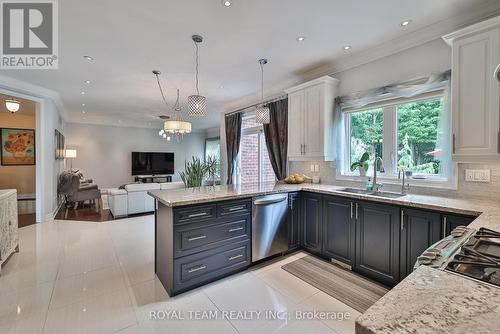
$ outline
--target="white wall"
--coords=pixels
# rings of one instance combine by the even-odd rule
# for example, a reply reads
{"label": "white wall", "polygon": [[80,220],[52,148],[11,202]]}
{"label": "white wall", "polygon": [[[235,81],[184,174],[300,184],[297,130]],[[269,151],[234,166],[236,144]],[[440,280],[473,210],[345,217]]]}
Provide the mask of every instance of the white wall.
{"label": "white wall", "polygon": [[[65,135],[65,125],[61,111],[52,99],[46,99],[37,104],[36,118],[37,124],[36,144],[37,156],[37,164],[41,164],[40,168],[37,168],[37,199],[41,197],[41,211],[37,206],[37,222],[48,220],[52,220],[57,212],[60,203],[57,193],[57,186],[59,174],[64,170],[64,160],[55,160],[55,142],[54,137],[56,129]],[[38,217],[40,211],[42,216]]]}
{"label": "white wall", "polygon": [[67,148],[75,148],[77,152],[77,158],[73,160],[73,169],[77,168],[81,169],[85,176],[92,179],[102,188],[109,188],[116,187],[134,181],[131,172],[131,151],[174,152],[175,156],[175,173],[173,180],[180,180],[178,172],[184,170],[184,163],[186,159],[190,160],[192,156],[203,157],[206,133],[193,133],[186,135],[179,144],[173,139],[169,142],[159,137],[157,130],[153,129],[124,127],[68,123],[65,134]]}

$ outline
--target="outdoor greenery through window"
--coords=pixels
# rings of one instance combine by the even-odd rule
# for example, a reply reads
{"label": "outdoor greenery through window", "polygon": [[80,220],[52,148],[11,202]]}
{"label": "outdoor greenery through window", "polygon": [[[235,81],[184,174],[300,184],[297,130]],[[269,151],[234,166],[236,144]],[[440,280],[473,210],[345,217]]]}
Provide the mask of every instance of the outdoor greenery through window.
{"label": "outdoor greenery through window", "polygon": [[436,149],[439,117],[442,106],[442,98],[438,98],[419,102],[403,104],[397,106],[397,121],[398,127],[397,131],[398,141],[398,166],[418,174],[439,174],[439,156],[441,151]]}
{"label": "outdoor greenery through window", "polygon": [[352,111],[347,112],[346,125],[347,142],[351,144],[346,147],[346,156],[344,170],[347,174],[358,174],[357,170],[351,172],[349,166],[358,161],[366,151],[370,154],[368,176],[373,172],[373,162],[375,156],[380,156],[384,161],[385,175],[389,177],[397,176],[399,170],[404,170],[415,178],[446,177],[442,171],[440,159],[447,153],[438,148],[439,121],[443,107],[443,99],[441,95],[434,96],[418,100],[406,101],[366,110]]}
{"label": "outdoor greenery through window", "polygon": [[[365,152],[370,152],[370,155],[376,154],[378,156],[382,156],[383,150],[383,124],[384,112],[382,108],[350,113],[350,135],[351,139],[350,160],[349,165],[359,160]],[[373,158],[368,162],[370,167],[369,171],[372,170]]]}

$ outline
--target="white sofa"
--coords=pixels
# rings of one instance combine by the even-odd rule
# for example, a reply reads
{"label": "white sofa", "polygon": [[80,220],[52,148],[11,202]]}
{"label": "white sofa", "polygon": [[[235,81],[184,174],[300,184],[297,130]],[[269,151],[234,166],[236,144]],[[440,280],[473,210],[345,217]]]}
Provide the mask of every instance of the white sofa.
{"label": "white sofa", "polygon": [[170,182],[166,183],[139,183],[126,185],[124,189],[113,188],[108,190],[108,202],[109,208],[114,217],[119,217],[148,212],[153,212],[155,209],[155,203],[153,198],[147,194],[149,192],[147,191],[158,190],[179,189],[184,187],[183,182]]}

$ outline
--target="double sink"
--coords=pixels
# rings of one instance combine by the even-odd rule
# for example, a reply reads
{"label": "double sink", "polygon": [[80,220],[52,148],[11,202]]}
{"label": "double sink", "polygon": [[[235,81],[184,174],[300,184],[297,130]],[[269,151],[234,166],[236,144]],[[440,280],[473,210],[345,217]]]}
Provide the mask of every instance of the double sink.
{"label": "double sink", "polygon": [[392,192],[378,191],[371,191],[363,189],[351,188],[343,188],[345,189],[340,189],[337,191],[343,192],[357,194],[361,194],[379,197],[388,198],[398,198],[406,196],[406,194],[396,193]]}

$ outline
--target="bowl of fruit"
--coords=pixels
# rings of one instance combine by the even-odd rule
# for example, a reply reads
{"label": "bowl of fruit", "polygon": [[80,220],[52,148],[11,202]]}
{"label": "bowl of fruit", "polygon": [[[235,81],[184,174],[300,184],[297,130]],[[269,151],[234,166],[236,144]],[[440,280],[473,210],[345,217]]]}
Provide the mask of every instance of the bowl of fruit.
{"label": "bowl of fruit", "polygon": [[299,174],[292,174],[290,175],[284,179],[284,182],[288,184],[300,184],[305,182],[305,177]]}

